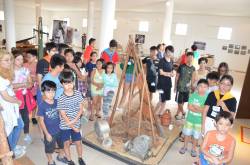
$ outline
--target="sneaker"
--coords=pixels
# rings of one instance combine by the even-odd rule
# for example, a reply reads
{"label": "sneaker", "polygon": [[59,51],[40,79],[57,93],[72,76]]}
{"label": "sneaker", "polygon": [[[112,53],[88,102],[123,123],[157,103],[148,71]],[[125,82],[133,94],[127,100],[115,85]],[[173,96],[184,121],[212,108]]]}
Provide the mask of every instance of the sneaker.
{"label": "sneaker", "polygon": [[79,158],[78,161],[79,165],[86,165],[83,159],[81,158]]}
{"label": "sneaker", "polygon": [[32,143],[33,142],[31,137],[28,133],[24,138],[24,140],[28,145]]}
{"label": "sneaker", "polygon": [[57,161],[67,164],[68,162],[66,157],[62,157],[62,159],[58,154],[56,158],[57,160]]}
{"label": "sneaker", "polygon": [[196,151],[192,149],[191,152],[191,156],[193,157],[197,157],[197,152]]}
{"label": "sneaker", "polygon": [[69,165],[75,165],[75,163],[71,160],[67,162],[68,164]]}
{"label": "sneaker", "polygon": [[185,154],[185,153],[187,150],[187,148],[183,147],[179,150],[180,155],[181,154]]}
{"label": "sneaker", "polygon": [[48,163],[48,165],[56,165],[56,163],[54,161],[52,164]]}
{"label": "sneaker", "polygon": [[32,122],[35,126],[38,122],[36,118],[32,118]]}
{"label": "sneaker", "polygon": [[18,159],[22,157],[26,154],[26,151],[20,148],[21,149],[16,149],[13,151],[15,159]]}

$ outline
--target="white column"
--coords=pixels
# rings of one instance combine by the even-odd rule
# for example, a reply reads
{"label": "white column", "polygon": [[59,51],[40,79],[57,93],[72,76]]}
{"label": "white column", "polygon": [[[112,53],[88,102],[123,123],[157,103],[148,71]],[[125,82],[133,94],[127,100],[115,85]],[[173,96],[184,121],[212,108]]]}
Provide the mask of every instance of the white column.
{"label": "white column", "polygon": [[4,7],[4,12],[5,28],[5,32],[6,44],[6,48],[8,52],[10,52],[12,47],[16,47],[16,39],[15,24],[15,20],[14,7],[13,0],[5,0],[3,1]]}
{"label": "white column", "polygon": [[174,1],[172,0],[166,0],[165,5],[165,14],[164,18],[163,31],[163,35],[162,42],[166,44],[167,45],[172,44],[171,39],[171,31],[172,21],[173,15],[174,5]]}
{"label": "white column", "polygon": [[102,5],[101,22],[100,29],[99,46],[99,52],[101,53],[103,50],[104,49],[108,47],[109,45],[110,40],[113,39],[113,26],[115,14],[115,8],[116,0],[102,0]]}
{"label": "white column", "polygon": [[94,19],[94,0],[89,0],[88,3],[88,11],[87,26],[87,41],[91,38],[93,37]]}

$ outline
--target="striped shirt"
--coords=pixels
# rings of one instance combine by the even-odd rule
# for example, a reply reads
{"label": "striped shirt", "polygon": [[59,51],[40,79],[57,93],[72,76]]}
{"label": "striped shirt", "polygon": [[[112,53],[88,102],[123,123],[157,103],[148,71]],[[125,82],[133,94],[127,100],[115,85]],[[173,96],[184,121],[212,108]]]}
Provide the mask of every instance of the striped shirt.
{"label": "striped shirt", "polygon": [[[74,89],[74,93],[72,96],[68,96],[63,93],[58,99],[57,109],[60,111],[64,111],[69,119],[71,121],[75,119],[80,109],[80,105],[83,101],[83,99],[84,99],[82,95],[79,91],[75,90]],[[60,129],[64,130],[71,129],[66,123],[62,117],[60,117]],[[74,125],[74,127],[79,129],[80,127],[80,117],[79,119]]]}

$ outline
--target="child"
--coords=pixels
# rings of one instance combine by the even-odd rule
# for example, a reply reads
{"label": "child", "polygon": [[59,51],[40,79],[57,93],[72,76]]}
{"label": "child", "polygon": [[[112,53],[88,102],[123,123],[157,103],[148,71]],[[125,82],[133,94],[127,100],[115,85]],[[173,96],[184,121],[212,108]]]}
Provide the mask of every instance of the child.
{"label": "child", "polygon": [[14,152],[14,156],[15,158],[19,158],[23,156],[26,152],[24,147],[17,146],[17,143],[20,137],[21,132],[24,126],[23,120],[20,116],[18,107],[23,103],[15,97],[15,94],[12,86],[11,83],[14,73],[12,67],[13,63],[12,62],[12,56],[6,52],[0,51],[0,104],[1,110],[0,112],[2,116],[4,123],[5,131],[8,141],[10,149],[10,150]]}
{"label": "child", "polygon": [[192,94],[190,96],[188,104],[188,112],[187,116],[186,121],[183,128],[182,133],[184,136],[184,146],[180,149],[179,153],[184,154],[187,150],[187,148],[188,142],[191,136],[193,137],[192,140],[192,144],[193,146],[191,151],[191,155],[192,157],[196,157],[197,156],[197,152],[196,147],[199,139],[201,135],[202,117],[202,113],[207,96],[208,83],[207,80],[203,79],[200,79],[197,84],[197,92],[195,92]]}
{"label": "child", "polygon": [[[82,61],[81,57],[82,53],[80,52],[76,52],[76,54],[73,61],[76,65],[78,70],[80,71],[83,76],[87,76],[87,73],[84,67],[84,63]],[[88,88],[86,79],[85,81],[79,80],[78,81],[78,90],[82,93],[83,97],[86,97],[87,90]]]}
{"label": "child", "polygon": [[192,53],[193,51],[194,57],[193,65],[197,70],[198,68],[198,60],[200,57],[200,55],[197,49],[199,48],[195,45],[192,45],[191,47]]}
{"label": "child", "polygon": [[85,65],[86,64],[91,60],[91,54],[93,51],[95,47],[96,41],[96,39],[94,38],[90,38],[89,40],[89,44],[85,50],[83,57],[83,61]]}
{"label": "child", "polygon": [[227,63],[225,62],[221,62],[223,63],[220,63],[218,67],[218,71],[220,78],[224,75],[228,74],[229,70],[229,67]]}
{"label": "child", "polygon": [[119,56],[116,50],[118,45],[117,41],[113,39],[114,40],[111,40],[109,44],[109,48],[108,48],[104,50],[103,51],[101,54],[101,59],[103,59],[106,65],[107,62],[111,62],[115,64],[117,64],[119,61]]}
{"label": "child", "polygon": [[173,56],[174,51],[174,47],[170,45],[166,47],[165,51],[164,58],[161,59],[159,65],[159,70],[158,77],[159,77],[157,86],[159,90],[160,98],[160,100],[156,107],[155,112],[156,110],[156,114],[161,115],[163,114],[165,110],[165,106],[166,102],[167,101],[171,99],[171,94],[172,82],[171,77],[173,77],[174,76],[173,71],[173,62],[171,59]]}
{"label": "child", "polygon": [[59,153],[57,157],[57,160],[64,163],[67,163],[67,159],[64,157],[63,144],[63,143],[61,139],[61,132],[59,126],[60,122],[59,113],[57,110],[57,100],[54,99],[55,95],[56,88],[56,84],[52,81],[47,80],[42,82],[41,88],[44,98],[44,100],[39,105],[39,109],[37,115],[39,120],[39,124],[43,132],[44,136],[44,141],[45,151],[48,161],[48,165],[55,165],[55,163],[53,160],[52,155],[55,150],[56,142],[59,148]]}
{"label": "child", "polygon": [[175,82],[176,100],[176,101],[178,104],[178,108],[177,113],[175,116],[176,120],[181,120],[179,119],[185,118],[185,114],[183,109],[184,103],[188,101],[189,95],[190,90],[194,83],[195,77],[195,67],[192,65],[194,56],[193,52],[188,52],[187,55],[187,63],[179,66],[176,77]]}
{"label": "child", "polygon": [[93,108],[91,112],[91,114],[89,120],[92,121],[94,120],[94,113],[97,118],[101,118],[100,109],[101,111],[101,105],[103,93],[103,81],[104,73],[105,73],[102,67],[103,64],[101,59],[98,59],[96,63],[96,68],[91,74],[91,95],[93,99]]}
{"label": "child", "polygon": [[42,81],[43,82],[47,80],[49,80],[55,83],[56,84],[56,88],[55,99],[58,99],[63,93],[63,88],[60,82],[59,77],[60,73],[63,71],[65,62],[65,58],[63,56],[59,55],[54,55],[51,59],[50,63],[51,69],[51,71],[45,75]]}
{"label": "child", "polygon": [[[30,72],[30,74],[32,81],[32,86],[31,91],[35,100],[36,100],[37,87],[38,87],[36,74],[37,58],[37,50],[35,49],[31,49],[26,52],[27,62],[26,64],[25,62],[23,66],[27,68]],[[33,124],[37,124],[37,121],[35,117],[36,112],[36,108],[32,113],[32,122]]]}
{"label": "child", "polygon": [[218,113],[224,111],[230,112],[233,116],[235,115],[237,102],[236,98],[230,92],[233,85],[233,77],[229,75],[224,75],[220,80],[219,85],[219,89],[214,91],[210,93],[209,94],[205,103],[205,107],[203,113],[203,121],[202,128],[204,135],[209,131],[211,130],[215,130],[216,129],[214,124],[215,124],[214,120]]}
{"label": "child", "polygon": [[[24,133],[25,135],[24,140],[27,144],[31,144],[32,143],[32,139],[29,133],[29,114],[35,109],[36,105],[36,103],[30,90],[32,86],[32,80],[30,75],[30,71],[27,68],[23,67],[23,61],[24,59],[21,51],[16,50],[12,52],[14,59],[14,79],[12,82],[13,87],[17,98],[22,101],[22,103],[19,108],[22,119],[24,123]],[[32,103],[33,105],[29,104]]]}
{"label": "child", "polygon": [[142,61],[142,62],[144,65],[148,87],[150,94],[150,99],[152,102],[153,93],[157,92],[156,91],[157,81],[158,77],[158,73],[159,59],[157,57],[157,48],[156,46],[152,46],[150,49],[150,55],[149,57],[145,57]]}
{"label": "child", "polygon": [[208,75],[208,69],[207,71],[206,66],[208,61],[207,58],[203,57],[201,57],[200,59],[199,57],[198,64],[199,64],[199,68],[195,73],[195,81],[193,89],[194,88],[195,90],[198,81],[201,79],[206,79],[207,73]]}
{"label": "child", "polygon": [[208,94],[209,93],[213,91],[218,90],[218,86],[219,76],[218,72],[212,71],[213,72],[208,73],[206,77],[207,80],[209,84]]}
{"label": "child", "polygon": [[109,109],[111,105],[112,100],[115,93],[115,91],[118,86],[118,81],[116,73],[114,73],[114,64],[110,62],[109,61],[106,65],[105,74],[103,76],[104,87],[103,92],[104,90],[103,104],[102,108],[103,112],[103,118],[106,120],[108,120],[109,116]]}
{"label": "child", "polygon": [[156,48],[157,48],[157,57],[159,60],[163,58],[164,58],[164,54],[165,52],[164,48],[164,44],[158,44]]}
{"label": "child", "polygon": [[214,164],[218,165],[225,164],[229,164],[232,160],[233,159],[236,142],[235,138],[231,135],[230,136],[229,131],[233,126],[234,117],[233,116],[230,112],[225,111],[221,111],[216,117],[215,119],[216,125],[216,130],[212,131],[210,131],[206,134],[203,142],[201,147],[200,160],[200,164],[203,165]]}
{"label": "child", "polygon": [[49,42],[51,43],[46,43],[45,52],[45,56],[41,59],[38,61],[36,69],[37,79],[38,86],[37,97],[37,103],[39,104],[42,100],[40,88],[42,81],[42,77],[43,79],[44,75],[48,73],[50,69],[50,63],[51,57],[57,53],[57,47],[55,43],[53,42]]}
{"label": "child", "polygon": [[79,91],[75,90],[74,89],[74,77],[72,72],[67,71],[63,71],[60,75],[59,79],[64,89],[64,93],[59,97],[58,101],[57,108],[60,114],[60,128],[62,132],[62,140],[64,143],[64,150],[67,158],[68,164],[69,165],[75,165],[71,158],[70,149],[70,140],[72,140],[76,146],[77,153],[78,155],[78,159],[79,165],[85,165],[85,163],[82,158],[82,146],[81,142],[82,138],[80,132],[81,125],[80,120],[81,116],[83,113],[83,102],[84,100],[81,93]]}
{"label": "child", "polygon": [[61,43],[59,43],[58,46],[58,54],[62,56],[64,56],[64,51],[69,48],[70,48],[67,44]]}
{"label": "child", "polygon": [[91,113],[92,109],[92,104],[91,99],[92,101],[91,94],[91,74],[93,70],[94,69],[96,68],[97,54],[96,52],[91,52],[90,57],[90,61],[86,64],[85,69],[88,74],[87,81],[87,85],[88,87],[86,95],[88,102],[88,109]]}

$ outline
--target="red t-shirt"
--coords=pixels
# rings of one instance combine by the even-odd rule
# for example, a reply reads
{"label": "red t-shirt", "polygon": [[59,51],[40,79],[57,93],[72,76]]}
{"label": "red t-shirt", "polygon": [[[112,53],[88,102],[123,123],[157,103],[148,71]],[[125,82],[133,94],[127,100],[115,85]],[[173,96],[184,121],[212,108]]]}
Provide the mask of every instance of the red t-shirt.
{"label": "red t-shirt", "polygon": [[187,58],[186,54],[183,54],[181,57],[180,65],[188,63],[187,62]]}
{"label": "red t-shirt", "polygon": [[83,58],[86,64],[87,63],[90,61],[90,54],[92,53],[93,49],[94,48],[90,45],[88,45],[84,53]]}

